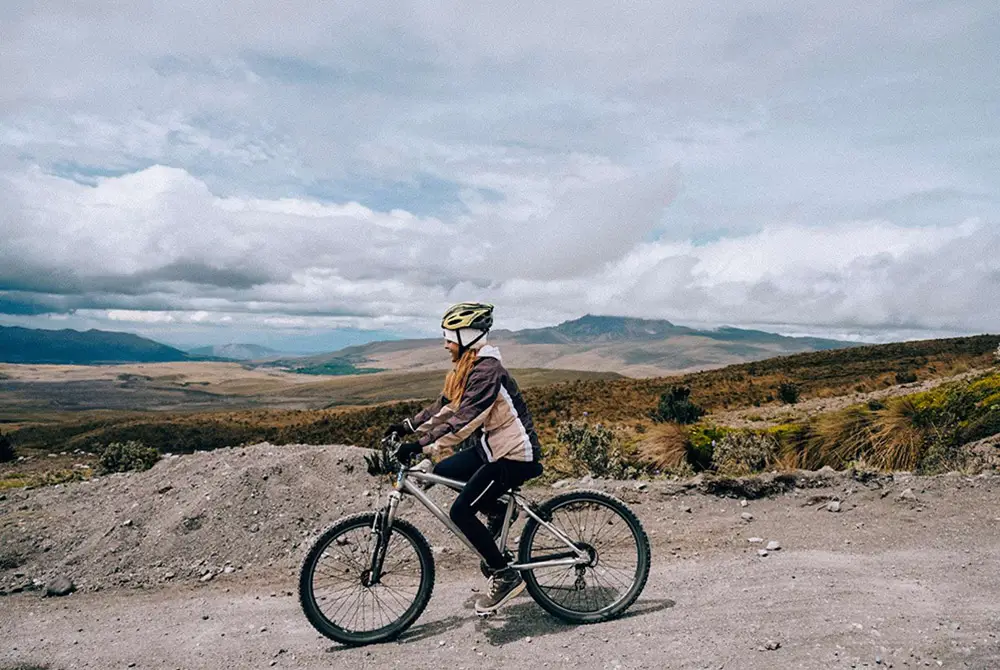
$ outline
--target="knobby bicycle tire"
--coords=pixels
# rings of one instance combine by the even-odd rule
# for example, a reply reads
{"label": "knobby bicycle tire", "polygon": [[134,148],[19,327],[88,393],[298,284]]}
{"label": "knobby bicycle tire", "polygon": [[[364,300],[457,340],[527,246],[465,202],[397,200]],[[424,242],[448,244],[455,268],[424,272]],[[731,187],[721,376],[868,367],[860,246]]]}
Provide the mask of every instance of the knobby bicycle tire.
{"label": "knobby bicycle tire", "polygon": [[[623,593],[605,606],[600,606],[600,601],[587,593],[587,589],[596,590],[595,581],[605,592],[612,589],[601,582],[599,555],[597,565],[583,570],[582,582],[579,572],[572,568],[564,569],[567,576],[553,578],[558,587],[541,584],[535,570],[525,570],[523,574],[529,594],[544,609],[558,618],[571,623],[594,623],[612,619],[620,615],[635,602],[645,587],[650,569],[651,553],[648,538],[639,520],[626,504],[613,496],[599,491],[582,490],[563,493],[548,500],[538,507],[540,517],[556,525],[555,519],[561,510],[567,510],[574,504],[600,506],[609,512],[606,519],[597,518],[596,513],[590,523],[602,523],[611,526],[619,519],[625,526],[611,531],[621,537],[626,527],[635,545],[635,566],[630,577],[631,581]],[[565,551],[565,546],[553,541],[555,537],[534,519],[530,517],[523,530],[519,544],[519,562],[528,563],[538,554],[542,535],[552,544],[548,551]],[[581,521],[579,527],[561,528],[574,542],[587,543],[586,522]],[[560,601],[551,594],[558,593],[587,602],[590,608],[576,607]],[[599,537],[603,530],[590,531],[592,540],[594,533]],[[590,519],[589,513],[580,513],[580,518]],[[616,576],[619,582],[624,582],[624,573]]]}
{"label": "knobby bicycle tire", "polygon": [[[412,601],[399,616],[372,630],[352,630],[331,620],[319,604],[315,590],[315,577],[317,568],[327,551],[343,537],[343,544],[348,544],[348,532],[360,529],[371,529],[375,521],[376,514],[370,512],[352,515],[340,519],[320,535],[305,556],[301,567],[299,579],[299,598],[301,606],[310,623],[323,635],[346,645],[363,645],[391,640],[399,635],[415,622],[425,609],[431,597],[435,579],[434,561],[430,545],[417,528],[402,518],[394,520],[385,561],[386,567],[392,564],[392,541],[397,535],[407,541],[413,549],[418,560],[420,572],[419,584]],[[357,577],[361,602],[365,597],[361,590],[371,588],[362,585],[360,573]],[[378,597],[373,597],[373,604],[379,602]],[[341,578],[344,582],[351,583],[347,578]]]}

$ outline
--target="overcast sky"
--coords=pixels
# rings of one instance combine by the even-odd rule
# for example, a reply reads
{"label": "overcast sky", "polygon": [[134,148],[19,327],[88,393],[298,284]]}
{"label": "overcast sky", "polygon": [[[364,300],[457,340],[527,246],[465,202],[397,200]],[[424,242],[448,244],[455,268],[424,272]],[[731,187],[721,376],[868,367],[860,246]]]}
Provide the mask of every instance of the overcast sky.
{"label": "overcast sky", "polygon": [[434,334],[444,307],[464,299],[497,303],[498,326],[512,328],[550,325],[588,313],[664,318],[685,325],[732,325],[874,341],[1000,331],[1000,8],[996,0],[928,2],[918,0],[575,2],[311,1],[262,2],[46,0],[0,4],[0,324],[130,330],[182,345],[246,341],[307,350],[389,335]]}

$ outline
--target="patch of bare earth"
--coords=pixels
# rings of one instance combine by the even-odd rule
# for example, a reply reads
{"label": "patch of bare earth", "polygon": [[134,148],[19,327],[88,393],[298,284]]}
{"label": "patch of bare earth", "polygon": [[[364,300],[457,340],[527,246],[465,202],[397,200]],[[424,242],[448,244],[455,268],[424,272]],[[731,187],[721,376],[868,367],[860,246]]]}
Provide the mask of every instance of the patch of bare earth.
{"label": "patch of bare earth", "polygon": [[[566,482],[527,490],[537,500],[580,485],[610,490],[626,500],[640,517],[652,540],[653,569],[643,596],[622,619],[591,626],[570,626],[558,622],[523,595],[492,620],[478,621],[471,607],[483,584],[475,559],[429,515],[409,504],[401,513],[422,529],[435,548],[437,582],[431,604],[416,624],[395,643],[348,649],[317,635],[300,612],[294,595],[298,564],[310,540],[337,517],[375,506],[388,489],[364,472],[363,450],[347,447],[257,445],[163,460],[146,473],[98,477],[89,482],[0,494],[0,583],[7,595],[0,598],[0,668],[34,664],[58,668],[378,667],[421,668],[577,667],[596,668],[1000,668],[1000,612],[995,605],[1000,582],[995,560],[1000,548],[999,477],[953,475],[923,478],[902,474],[859,481],[836,473],[790,473],[743,481]],[[78,590],[66,597],[43,597],[45,585],[61,575],[72,579]],[[758,552],[773,540],[781,546],[762,557]],[[432,494],[447,504],[447,491]]]}

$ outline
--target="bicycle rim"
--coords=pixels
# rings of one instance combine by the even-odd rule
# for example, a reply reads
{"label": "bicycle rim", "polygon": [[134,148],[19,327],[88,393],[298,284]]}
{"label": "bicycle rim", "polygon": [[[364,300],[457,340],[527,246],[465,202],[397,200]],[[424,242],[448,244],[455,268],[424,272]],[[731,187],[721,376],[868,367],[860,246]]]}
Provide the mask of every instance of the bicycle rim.
{"label": "bicycle rim", "polygon": [[[554,499],[547,504],[550,523],[593,557],[592,564],[585,566],[561,566],[536,569],[526,576],[530,591],[543,606],[555,615],[574,621],[598,621],[613,617],[630,605],[644,586],[649,570],[648,540],[638,521],[624,505],[612,497],[599,494],[577,493]],[[520,557],[525,562],[566,551],[566,545],[542,526],[534,524],[530,536],[525,538],[528,555]]]}
{"label": "bicycle rim", "polygon": [[302,603],[316,627],[327,636],[349,644],[367,643],[391,638],[403,630],[419,615],[429,598],[429,552],[420,546],[420,541],[404,528],[394,527],[390,535],[381,576],[377,583],[372,584],[369,569],[379,535],[371,533],[372,515],[364,515],[332,529],[313,549],[304,568],[303,578],[308,596]]}

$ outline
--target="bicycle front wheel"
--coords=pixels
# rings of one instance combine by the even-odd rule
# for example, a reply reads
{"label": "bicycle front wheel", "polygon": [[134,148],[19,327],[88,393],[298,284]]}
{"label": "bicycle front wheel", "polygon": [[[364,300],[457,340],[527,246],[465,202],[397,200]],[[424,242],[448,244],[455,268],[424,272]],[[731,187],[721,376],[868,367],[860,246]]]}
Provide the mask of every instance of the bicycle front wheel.
{"label": "bicycle front wheel", "polygon": [[[614,618],[624,612],[638,597],[646,584],[650,567],[650,550],[648,538],[637,517],[622,501],[610,495],[595,491],[573,491],[552,498],[539,507],[539,516],[557,529],[591,557],[587,565],[549,567],[524,571],[524,577],[528,591],[540,606],[557,617],[571,623],[594,623]],[[519,563],[530,563],[567,550],[566,544],[531,517],[524,528],[519,545]]]}
{"label": "bicycle front wheel", "polygon": [[378,581],[371,578],[371,559],[382,534],[373,532],[375,513],[363,513],[341,519],[319,537],[306,555],[300,572],[299,587],[300,604],[309,621],[323,635],[347,645],[360,645],[390,640],[406,630],[421,614],[429,601],[434,583],[434,563],[429,543],[413,525],[402,519],[395,520],[387,541],[382,573]]}

